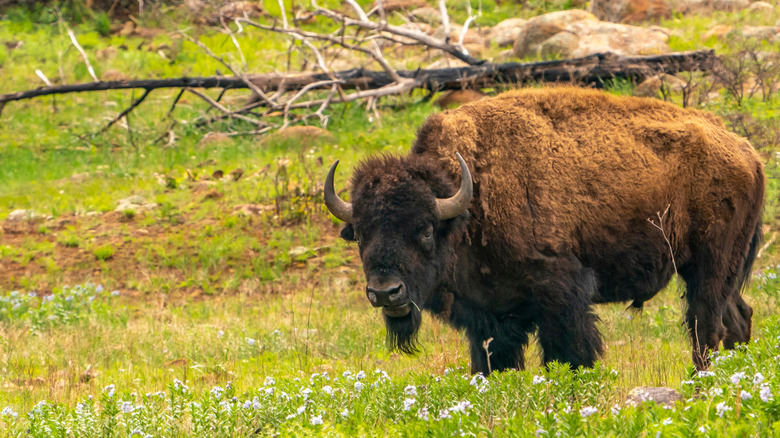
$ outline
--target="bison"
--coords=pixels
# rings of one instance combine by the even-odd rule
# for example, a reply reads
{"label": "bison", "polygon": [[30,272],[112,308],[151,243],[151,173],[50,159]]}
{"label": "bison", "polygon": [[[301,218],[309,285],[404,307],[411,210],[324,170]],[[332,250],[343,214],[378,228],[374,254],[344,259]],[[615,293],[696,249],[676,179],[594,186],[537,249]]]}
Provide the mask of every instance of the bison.
{"label": "bison", "polygon": [[[373,306],[382,308],[390,347],[409,354],[416,351],[422,309],[464,331],[469,341],[472,373],[523,367],[528,336],[536,330],[545,364],[554,361],[590,368],[604,350],[591,308],[594,303],[629,302],[638,310],[678,273],[686,281],[686,324],[692,340],[693,362],[699,370],[708,367],[707,351],[750,340],[752,308],[740,297],[762,237],[760,219],[765,183],[761,160],[749,142],[727,131],[720,119],[706,112],[682,108],[653,99],[614,96],[598,91],[563,87],[514,91],[431,116],[423,124],[408,156],[373,156],[358,165],[352,178],[351,202],[344,202],[334,191],[335,162],[326,176],[324,198],[331,214],[346,222],[340,237],[357,243],[367,283],[366,295]],[[490,338],[491,357],[487,358],[482,343]]]}

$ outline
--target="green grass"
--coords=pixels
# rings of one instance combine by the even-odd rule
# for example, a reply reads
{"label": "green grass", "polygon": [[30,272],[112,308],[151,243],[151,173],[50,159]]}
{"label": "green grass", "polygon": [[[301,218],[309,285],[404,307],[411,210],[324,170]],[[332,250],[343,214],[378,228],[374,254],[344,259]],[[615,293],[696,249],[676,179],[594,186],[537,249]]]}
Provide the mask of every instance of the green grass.
{"label": "green grass", "polygon": [[[470,357],[464,335],[425,315],[421,336],[423,351],[417,358],[388,353],[381,316],[366,303],[356,247],[338,239],[338,225],[321,204],[321,181],[333,160],[342,160],[336,185],[343,188],[353,165],[375,153],[406,153],[422,120],[437,109],[419,93],[380,101],[381,120],[371,119],[362,106],[352,104],[328,110],[330,138],[318,140],[240,137],[213,144],[203,140],[210,132],[251,129],[237,120],[198,128],[187,122],[207,112],[207,104],[185,94],[170,119],[166,116],[176,90],[157,90],[124,122],[101,134],[95,134],[135,97],[129,90],[50,97],[8,104],[0,116],[0,222],[16,209],[34,210],[45,217],[0,228],[0,409],[0,436],[132,436],[134,430],[155,436],[320,435],[535,436],[543,430],[549,436],[763,436],[776,435],[780,404],[760,400],[763,386],[780,398],[776,341],[780,332],[776,251],[771,244],[756,265],[762,272],[745,295],[754,308],[755,343],[716,360],[714,376],[691,379],[690,346],[683,326],[679,284],[674,283],[646,305],[641,317],[630,317],[619,304],[597,307],[607,351],[596,370],[578,373],[541,367],[539,346],[532,342],[527,352],[527,371],[495,374],[485,382],[465,375]],[[114,69],[132,78],[210,75],[225,68],[176,35],[179,28],[197,34],[195,27],[166,15],[141,17],[141,24],[167,31],[150,40],[108,34],[105,16],[77,10],[84,21],[71,24],[100,76]],[[49,8],[29,12],[13,8],[0,23],[0,42],[24,40],[17,50],[0,43],[0,94],[40,86],[36,68],[57,84],[90,80],[82,61]],[[772,24],[778,18],[719,13],[709,17],[676,17],[661,24],[672,30],[671,47],[677,50],[711,47],[723,55],[739,50],[733,41],[702,40],[700,36],[718,22],[734,26]],[[249,30],[239,38],[251,72],[286,70],[283,38]],[[702,107],[725,116],[744,111],[765,124],[777,119],[780,100],[752,97],[739,106],[722,90]],[[511,16],[527,16],[572,7],[569,1],[530,1],[526,9],[510,3],[486,1],[478,25],[489,26]],[[625,407],[623,401],[630,388],[649,385],[679,388],[685,399],[670,411],[657,406]],[[776,229],[779,197],[774,149],[762,151],[770,177],[763,222]],[[199,38],[216,52],[236,60],[235,48],[225,35],[206,32]],[[120,200],[136,195],[157,208],[114,212]],[[613,94],[631,95],[636,84],[617,80],[604,85]],[[219,169],[225,174],[241,168],[242,179],[203,180]],[[246,100],[247,91],[230,91],[222,101],[235,106]],[[466,18],[465,3],[452,4],[455,22]],[[251,204],[260,210],[258,215],[238,214],[236,207]],[[354,389],[359,370],[367,373],[362,391]],[[734,385],[730,378],[739,371],[747,376]],[[168,146],[168,129],[174,129],[176,141]],[[278,15],[278,5],[269,3],[269,14]],[[744,389],[753,399],[736,400]],[[398,60],[414,69],[416,60]],[[752,383],[759,371],[765,381]],[[302,391],[311,389],[307,404]]]}

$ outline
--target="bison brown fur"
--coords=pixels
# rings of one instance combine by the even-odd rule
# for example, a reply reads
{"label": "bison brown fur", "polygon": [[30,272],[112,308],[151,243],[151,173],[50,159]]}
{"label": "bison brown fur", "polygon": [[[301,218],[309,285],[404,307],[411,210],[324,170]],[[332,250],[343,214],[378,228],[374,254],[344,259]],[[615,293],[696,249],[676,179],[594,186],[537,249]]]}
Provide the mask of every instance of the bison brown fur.
{"label": "bison brown fur", "polygon": [[[636,309],[667,285],[676,269],[686,283],[686,322],[692,339],[694,364],[700,369],[707,367],[707,350],[716,350],[722,341],[726,349],[750,339],[752,309],[740,295],[760,242],[760,216],[765,184],[762,163],[749,142],[727,131],[718,117],[696,110],[684,109],[656,100],[613,96],[597,91],[563,87],[510,92],[428,117],[406,157],[380,156],[368,159],[355,169],[350,202],[330,209],[349,222],[342,231],[342,238],[357,241],[367,281],[367,294],[373,305],[383,308],[391,346],[405,352],[416,351],[415,336],[421,323],[421,308],[465,331],[470,343],[473,373],[522,367],[524,349],[531,333],[537,332],[545,363],[560,361],[575,367],[592,366],[603,349],[591,304],[630,301]],[[469,172],[474,184],[470,204],[452,217],[441,217],[440,201],[461,192]],[[492,337],[490,364],[481,345]],[[457,152],[463,155],[466,176],[458,164]]]}

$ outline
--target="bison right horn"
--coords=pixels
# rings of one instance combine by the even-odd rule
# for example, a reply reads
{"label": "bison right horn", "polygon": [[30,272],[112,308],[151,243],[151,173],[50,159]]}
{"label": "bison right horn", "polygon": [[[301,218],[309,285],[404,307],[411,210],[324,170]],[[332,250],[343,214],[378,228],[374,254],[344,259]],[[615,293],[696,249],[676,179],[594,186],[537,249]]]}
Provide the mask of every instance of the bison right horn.
{"label": "bison right horn", "polygon": [[455,153],[460,164],[462,178],[460,188],[456,194],[449,198],[436,199],[436,206],[439,220],[447,220],[458,216],[465,212],[472,200],[473,194],[473,185],[471,176],[467,164],[459,153]]}
{"label": "bison right horn", "polygon": [[348,223],[352,223],[352,205],[342,200],[334,190],[334,177],[336,168],[339,163],[338,159],[330,169],[325,180],[324,193],[324,202],[329,211],[337,218]]}

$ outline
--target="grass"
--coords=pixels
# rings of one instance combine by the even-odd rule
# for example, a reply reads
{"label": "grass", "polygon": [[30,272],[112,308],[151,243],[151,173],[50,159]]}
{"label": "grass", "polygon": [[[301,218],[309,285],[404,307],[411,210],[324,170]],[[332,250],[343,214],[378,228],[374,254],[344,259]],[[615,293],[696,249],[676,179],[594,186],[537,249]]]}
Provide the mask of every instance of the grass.
{"label": "grass", "polygon": [[[343,188],[351,167],[373,153],[406,153],[423,118],[437,109],[419,93],[381,101],[381,120],[373,120],[357,104],[330,109],[329,137],[314,140],[276,136],[208,141],[210,132],[249,128],[234,121],[198,128],[184,122],[207,112],[207,105],[185,95],[170,119],[166,116],[175,91],[153,92],[126,122],[94,136],[107,121],[132,101],[133,93],[113,91],[62,96],[8,104],[0,117],[0,222],[16,209],[34,210],[36,219],[2,223],[0,230],[0,370],[0,436],[159,436],[316,435],[494,436],[559,435],[765,436],[775,434],[780,404],[760,394],[780,394],[777,375],[778,287],[775,245],[770,245],[756,265],[760,274],[746,293],[754,308],[756,342],[716,361],[713,373],[691,379],[690,346],[682,322],[681,285],[674,283],[646,305],[642,316],[631,318],[620,304],[597,307],[607,352],[595,371],[575,373],[541,367],[537,344],[530,344],[526,371],[495,374],[486,381],[464,377],[470,357],[462,334],[426,315],[421,334],[424,350],[417,358],[388,353],[380,315],[366,303],[356,247],[338,239],[339,225],[323,209],[319,186],[331,162],[342,159],[337,185]],[[71,25],[100,75],[112,69],[134,78],[213,74],[222,67],[176,35],[175,21],[165,16],[140,17],[143,25],[170,30],[151,39],[113,35],[107,17],[82,11],[83,23]],[[0,42],[25,41],[18,49],[0,43],[0,94],[39,85],[36,68],[56,82],[70,83],[89,80],[84,64],[49,9],[32,12],[12,9],[0,23]],[[718,13],[710,17],[679,16],[660,24],[672,30],[671,46],[677,50],[711,47],[723,55],[735,50],[731,43],[699,38],[716,23],[747,25],[771,24],[778,18]],[[277,37],[251,32],[238,37],[251,71],[283,70],[285,41]],[[625,407],[623,402],[631,387],[650,385],[679,388],[685,399],[670,411],[659,406]],[[527,9],[485,1],[479,25],[571,7],[571,1],[531,1]],[[738,109],[724,91],[704,107],[725,116],[741,110],[764,122],[777,118],[780,100],[749,98]],[[775,177],[769,180],[764,222],[776,229],[779,188]],[[204,33],[199,38],[217,52],[235,57],[232,44],[224,35]],[[605,85],[612,94],[631,95],[633,84],[619,80]],[[115,212],[121,200],[134,196],[140,204],[157,205]],[[227,175],[238,168],[244,173],[238,181],[209,177],[218,170]],[[763,150],[769,176],[776,174],[774,150]],[[246,100],[246,92],[231,91],[224,100],[234,105]],[[455,21],[463,22],[466,4],[453,4]],[[168,129],[174,129],[176,141],[166,146]],[[406,68],[416,68],[420,61],[405,59]],[[735,372],[746,376],[732,383]]]}

